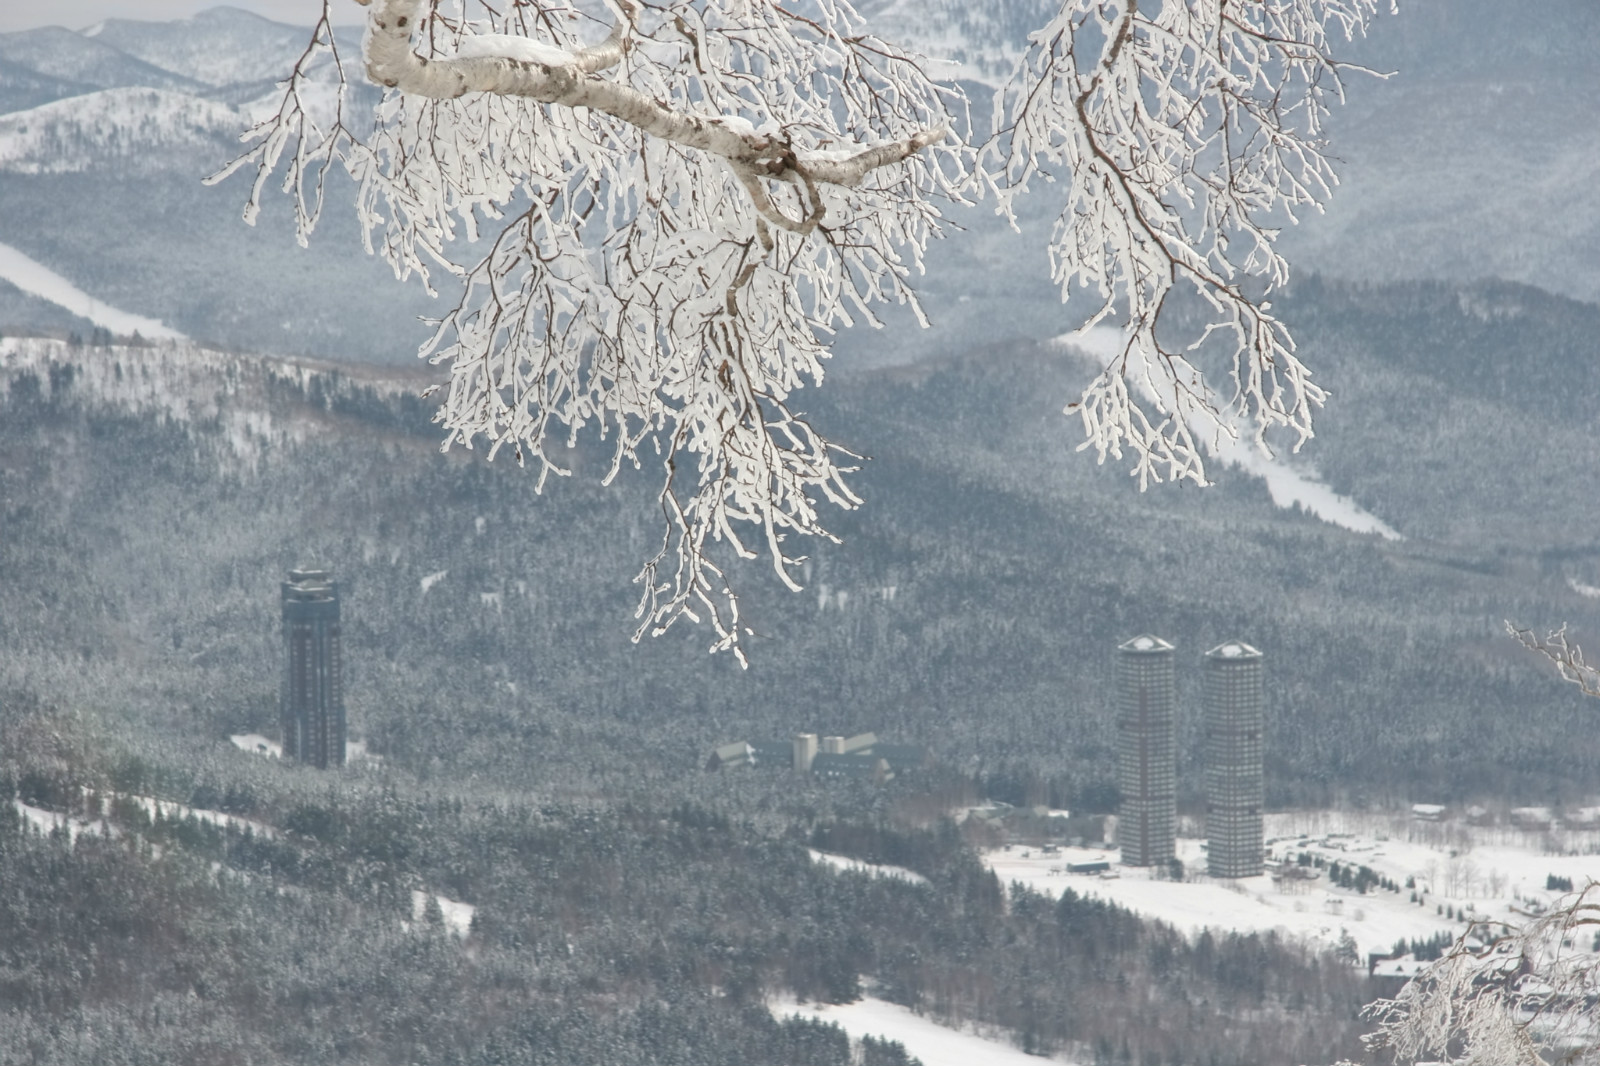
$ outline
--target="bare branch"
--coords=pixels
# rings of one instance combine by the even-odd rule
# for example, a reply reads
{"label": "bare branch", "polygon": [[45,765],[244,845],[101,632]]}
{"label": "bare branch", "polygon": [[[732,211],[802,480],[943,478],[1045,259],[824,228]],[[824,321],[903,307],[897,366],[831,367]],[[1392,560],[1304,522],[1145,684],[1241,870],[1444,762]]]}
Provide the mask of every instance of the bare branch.
{"label": "bare branch", "polygon": [[1540,653],[1554,664],[1563,679],[1578,686],[1586,696],[1600,697],[1600,669],[1587,663],[1581,647],[1569,641],[1565,625],[1541,638],[1532,630],[1518,627],[1507,620],[1504,624],[1508,633],[1530,650]]}

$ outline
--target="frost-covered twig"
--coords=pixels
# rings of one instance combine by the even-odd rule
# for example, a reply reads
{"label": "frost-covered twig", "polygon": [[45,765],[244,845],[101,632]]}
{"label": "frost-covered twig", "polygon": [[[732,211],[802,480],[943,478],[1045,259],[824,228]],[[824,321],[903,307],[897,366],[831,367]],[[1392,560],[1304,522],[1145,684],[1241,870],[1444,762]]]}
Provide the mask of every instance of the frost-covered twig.
{"label": "frost-covered twig", "polygon": [[1569,641],[1565,625],[1541,638],[1532,630],[1519,627],[1508,621],[1503,624],[1509,633],[1528,649],[1542,654],[1556,666],[1562,678],[1580,687],[1584,694],[1600,698],[1600,669],[1587,663],[1581,647]]}
{"label": "frost-covered twig", "polygon": [[1396,998],[1376,1001],[1365,1010],[1380,1026],[1366,1041],[1373,1050],[1387,1050],[1402,1064],[1429,1059],[1461,1066],[1547,1066],[1600,1061],[1600,1027],[1595,1005],[1600,997],[1600,955],[1592,949],[1596,930],[1600,925],[1600,889],[1592,882],[1542,915],[1522,914],[1522,922],[1476,922],[1443,957],[1406,985]]}
{"label": "frost-covered twig", "polygon": [[[283,191],[295,195],[296,239],[304,248],[323,210],[328,167],[359,147],[359,141],[345,125],[345,106],[348,86],[331,20],[330,0],[323,0],[322,12],[309,41],[285,83],[277,112],[253,126],[242,138],[257,143],[204,181],[212,185],[253,163],[257,174],[243,211],[244,222],[253,226],[258,216],[261,195],[270,176],[276,170],[286,147],[294,146],[282,183]],[[314,85],[317,62],[325,53],[331,58],[336,84],[332,113],[324,127],[315,117],[316,106],[306,97]]]}
{"label": "frost-covered twig", "polygon": [[[1201,435],[1231,436],[1243,424],[1263,450],[1269,430],[1283,426],[1301,443],[1311,436],[1312,412],[1326,397],[1297,357],[1290,333],[1257,291],[1270,292],[1288,279],[1287,264],[1274,246],[1278,225],[1320,208],[1337,181],[1323,150],[1322,123],[1329,97],[1342,95],[1341,65],[1330,54],[1330,36],[1363,33],[1378,0],[1065,0],[1057,17],[1031,36],[1031,47],[994,107],[997,133],[985,149],[980,177],[1014,223],[1014,199],[1041,181],[1062,180],[1069,188],[1050,243],[1054,275],[1065,300],[1076,286],[1091,289],[1099,303],[1088,325],[1113,317],[1125,325],[1128,346],[1067,410],[1082,417],[1086,440],[1102,461],[1130,450],[1141,487],[1164,478],[1206,482]],[[1215,333],[1227,336],[1231,390],[1217,391],[1184,352],[1157,333],[1168,301],[1180,284],[1193,289],[1210,308],[1211,322],[1186,350],[1195,351]],[[1145,377],[1141,391],[1157,398],[1146,411],[1126,383],[1130,373]]]}
{"label": "frost-covered twig", "polygon": [[[966,106],[959,89],[933,80],[916,57],[872,36],[846,0],[607,0],[611,17],[597,20],[570,0],[371,0],[364,57],[369,76],[387,89],[370,134],[352,134],[340,103],[330,124],[317,124],[302,98],[315,58],[335,47],[326,7],[311,47],[290,75],[278,113],[251,131],[256,144],[225,171],[256,166],[247,219],[283,158],[302,241],[318,220],[327,171],[339,164],[353,177],[364,240],[403,279],[443,270],[463,279],[463,298],[440,319],[420,354],[449,368],[437,417],[451,444],[508,451],[546,477],[566,473],[554,449],[587,429],[612,442],[611,471],[661,461],[664,546],[640,571],[639,634],[663,632],[679,617],[709,618],[718,648],[737,648],[741,626],[718,550],[734,558],[764,553],[790,588],[798,536],[828,536],[818,506],[858,504],[845,479],[855,460],[793,411],[796,390],[821,381],[828,334],[859,321],[879,326],[873,305],[899,301],[926,324],[911,285],[950,205],[987,186],[1006,209],[1044,168],[1061,171],[1070,188],[1053,246],[1058,281],[1099,286],[1098,320],[1116,312],[1129,321],[1129,346],[1079,407],[1101,457],[1131,445],[1140,478],[1204,477],[1197,434],[1232,432],[1235,407],[1260,441],[1274,424],[1309,436],[1311,408],[1321,401],[1280,322],[1244,289],[1247,278],[1281,284],[1285,267],[1272,249],[1272,217],[1319,204],[1333,178],[1319,151],[1321,101],[1340,68],[1327,56],[1327,29],[1359,31],[1376,0],[1167,0],[1146,10],[1131,0],[1064,0],[1001,100],[1005,126],[980,166],[961,138]],[[1220,401],[1191,359],[1157,342],[1159,315],[1180,280],[1196,286],[1236,345],[1233,400]],[[1128,373],[1158,400],[1149,411],[1129,397]]]}
{"label": "frost-covered twig", "polygon": [[[941,222],[937,201],[958,202],[972,153],[950,137],[961,97],[930,80],[915,59],[866,34],[846,3],[824,0],[797,14],[762,0],[612,0],[613,17],[598,44],[586,44],[593,22],[564,0],[509,5],[373,0],[365,50],[368,75],[389,89],[370,137],[328,136],[307,123],[295,96],[302,69],[292,75],[279,116],[253,131],[260,143],[234,166],[255,162],[264,176],[295,137],[323,166],[293,165],[286,179],[293,189],[337,159],[358,182],[357,207],[369,244],[402,278],[444,269],[464,279],[463,299],[441,319],[421,353],[450,370],[437,417],[450,444],[507,451],[538,468],[537,487],[566,472],[556,451],[587,427],[612,443],[610,476],[648,461],[663,463],[664,548],[640,570],[639,634],[664,632],[679,616],[711,622],[715,648],[739,650],[738,611],[716,551],[734,558],[766,554],[787,586],[801,536],[828,536],[818,507],[859,503],[844,481],[855,460],[790,409],[794,391],[822,379],[825,333],[857,321],[875,322],[873,303],[916,303],[910,282]],[[481,235],[492,239],[465,264],[456,260]],[[302,230],[316,222],[302,199]]]}

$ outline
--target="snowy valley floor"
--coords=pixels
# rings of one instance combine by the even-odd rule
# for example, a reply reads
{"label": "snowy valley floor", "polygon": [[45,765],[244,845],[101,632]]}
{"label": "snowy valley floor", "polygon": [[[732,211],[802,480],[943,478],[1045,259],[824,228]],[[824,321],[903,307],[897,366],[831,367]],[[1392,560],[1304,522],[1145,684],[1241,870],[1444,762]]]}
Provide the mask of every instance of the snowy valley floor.
{"label": "snowy valley floor", "polygon": [[767,1004],[775,1017],[782,1018],[797,1015],[839,1025],[854,1041],[869,1036],[897,1041],[926,1066],[1037,1066],[1068,1061],[1027,1054],[1002,1038],[990,1038],[943,1026],[902,1006],[868,996],[851,1004],[802,1004],[790,999],[774,999]]}
{"label": "snowy valley floor", "polygon": [[[1397,940],[1425,940],[1443,932],[1455,937],[1465,929],[1467,919],[1515,919],[1514,910],[1540,909],[1562,894],[1546,890],[1548,876],[1570,879],[1576,889],[1600,877],[1600,834],[1593,830],[1545,832],[1450,822],[1423,822],[1408,817],[1313,811],[1267,815],[1268,858],[1296,861],[1302,852],[1324,861],[1315,880],[1277,884],[1268,875],[1232,880],[1206,878],[1203,840],[1180,838],[1177,851],[1188,873],[1183,883],[1159,878],[1155,870],[1118,866],[1115,848],[1063,848],[1049,854],[1021,844],[989,852],[983,858],[1004,882],[1017,882],[1054,897],[1066,889],[1110,901],[1193,934],[1205,929],[1243,932],[1277,930],[1289,936],[1333,945],[1346,930],[1363,953],[1388,953]],[[1371,887],[1365,894],[1331,885],[1326,872],[1333,862],[1367,868],[1401,886],[1400,892]],[[1065,874],[1068,864],[1111,861],[1114,876]],[[1411,882],[1421,902],[1413,903]]]}

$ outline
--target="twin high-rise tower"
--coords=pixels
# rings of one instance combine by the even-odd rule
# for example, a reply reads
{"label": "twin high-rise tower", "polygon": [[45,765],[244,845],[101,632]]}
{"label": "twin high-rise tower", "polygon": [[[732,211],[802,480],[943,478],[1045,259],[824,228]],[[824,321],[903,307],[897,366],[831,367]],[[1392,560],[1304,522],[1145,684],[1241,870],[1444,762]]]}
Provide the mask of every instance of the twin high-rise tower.
{"label": "twin high-rise tower", "polygon": [[338,587],[326,570],[290,570],[288,580],[282,584],[282,627],[285,650],[285,667],[280,696],[280,719],[284,756],[323,768],[344,766],[346,755],[346,720],[341,676],[340,611]]}
{"label": "twin high-rise tower", "polygon": [[1123,799],[1116,830],[1124,865],[1155,866],[1175,858],[1176,798],[1175,680],[1173,646],[1160,638],[1143,634],[1119,646],[1116,661],[1118,728],[1118,785]]}
{"label": "twin high-rise tower", "polygon": [[1264,828],[1263,824],[1264,782],[1262,652],[1247,644],[1231,640],[1206,653],[1203,668],[1205,755],[1206,830],[1208,839],[1208,872],[1215,877],[1233,878],[1260,875],[1263,871]]}
{"label": "twin high-rise tower", "polygon": [[[1263,872],[1263,733],[1262,654],[1250,645],[1233,640],[1208,652],[1204,658],[1205,780],[1208,872],[1215,877],[1245,877]],[[1123,797],[1116,831],[1124,865],[1156,866],[1176,857],[1176,693],[1173,646],[1158,637],[1143,635],[1119,645],[1116,660],[1118,739],[1118,785]]]}

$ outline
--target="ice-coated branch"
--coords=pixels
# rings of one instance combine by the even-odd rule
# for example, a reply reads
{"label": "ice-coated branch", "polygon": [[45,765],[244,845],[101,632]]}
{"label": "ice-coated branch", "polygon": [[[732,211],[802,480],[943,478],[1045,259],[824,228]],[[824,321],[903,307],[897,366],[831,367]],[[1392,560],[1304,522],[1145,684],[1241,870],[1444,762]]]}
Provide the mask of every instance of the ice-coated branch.
{"label": "ice-coated branch", "polygon": [[1592,881],[1542,914],[1520,914],[1515,921],[1497,920],[1472,923],[1449,951],[1406,985],[1394,998],[1375,1001],[1363,1012],[1379,1026],[1366,1040],[1371,1050],[1391,1053],[1397,1062],[1431,1061],[1502,1066],[1551,1066],[1555,1063],[1591,1063],[1599,1050],[1600,956],[1591,949],[1596,926],[1600,924],[1600,887]]}
{"label": "ice-coated branch", "polygon": [[1508,621],[1504,624],[1507,632],[1529,650],[1537,652],[1554,664],[1563,679],[1578,686],[1584,694],[1600,698],[1600,669],[1587,663],[1581,647],[1569,641],[1565,625],[1541,638],[1534,630],[1519,627]]}
{"label": "ice-coated branch", "polygon": [[822,510],[859,504],[846,481],[858,457],[829,440],[791,406],[795,391],[821,380],[828,351],[818,336],[857,321],[874,322],[875,303],[917,303],[909,284],[940,225],[939,201],[959,202],[972,153],[950,136],[952,91],[931,81],[916,59],[869,35],[844,2],[814,0],[803,17],[767,0],[609,0],[615,16],[597,45],[587,16],[564,0],[492,5],[474,0],[372,0],[364,56],[368,76],[388,89],[370,135],[328,137],[304,116],[294,71],[279,115],[251,131],[258,143],[234,165],[255,162],[262,182],[289,145],[312,146],[314,163],[292,167],[285,184],[302,190],[340,162],[357,183],[356,206],[369,250],[385,257],[400,278],[444,269],[463,279],[462,299],[437,322],[420,353],[449,372],[437,391],[445,447],[481,448],[536,468],[535,489],[567,473],[561,453],[584,430],[610,443],[609,481],[630,468],[659,465],[663,542],[639,572],[638,636],[662,633],[683,617],[709,624],[713,646],[743,657],[738,607],[726,577],[727,560],[765,556],[787,588],[809,537],[829,538]]}
{"label": "ice-coated branch", "polygon": [[[1124,325],[1127,347],[1067,410],[1083,419],[1085,442],[1103,460],[1131,451],[1141,487],[1163,478],[1205,481],[1205,455],[1220,438],[1246,434],[1265,450],[1271,429],[1284,428],[1298,445],[1311,436],[1312,412],[1326,397],[1296,356],[1292,337],[1264,297],[1287,280],[1287,265],[1274,247],[1278,227],[1307,210],[1319,210],[1337,181],[1322,149],[1322,118],[1344,68],[1330,53],[1330,32],[1347,37],[1365,30],[1377,0],[1063,0],[1058,16],[1031,36],[1031,47],[995,106],[996,134],[985,148],[979,178],[1014,223],[1014,201],[1042,180],[1059,180],[1068,187],[1050,246],[1054,276],[1065,300],[1082,287],[1094,295],[1089,325],[1110,318]],[[1179,290],[1193,291],[1210,310],[1211,322],[1194,337],[1175,342],[1162,315]],[[1200,364],[1220,360],[1231,385],[1219,389]]]}
{"label": "ice-coated branch", "polygon": [[[294,145],[283,181],[283,189],[296,195],[296,241],[304,248],[323,210],[328,165],[356,146],[358,141],[345,125],[346,79],[329,9],[329,0],[324,0],[322,13],[310,39],[285,84],[277,112],[247,131],[242,139],[258,143],[203,181],[213,185],[253,162],[256,167],[256,177],[242,215],[247,224],[254,225],[258,215],[261,194],[287,147]],[[330,57],[334,82],[331,102],[318,92],[329,87],[317,78],[318,62],[324,54]],[[319,120],[318,111],[330,112]]]}
{"label": "ice-coated branch", "polygon": [[[1247,432],[1264,447],[1276,426],[1303,440],[1322,396],[1262,293],[1284,283],[1287,268],[1272,246],[1278,224],[1325,199],[1334,177],[1321,152],[1321,114],[1342,68],[1328,56],[1329,33],[1360,33],[1377,0],[1062,0],[997,100],[997,134],[980,156],[963,144],[965,101],[957,87],[933,81],[918,58],[874,37],[846,0],[606,0],[612,17],[600,21],[572,0],[371,0],[363,57],[368,77],[386,89],[370,132],[354,133],[339,102],[330,120],[310,99],[314,61],[335,47],[326,9],[312,46],[290,74],[279,111],[247,134],[254,143],[228,170],[255,165],[247,218],[283,160],[302,238],[316,225],[326,178],[339,165],[356,181],[355,207],[368,250],[428,287],[440,269],[460,279],[464,292],[419,350],[448,376],[438,389],[444,446],[479,447],[536,467],[538,488],[567,473],[560,454],[580,434],[598,435],[612,449],[607,478],[659,463],[663,545],[640,569],[639,635],[664,632],[681,616],[709,622],[714,648],[737,649],[742,631],[726,560],[764,556],[789,588],[805,537],[828,537],[823,508],[857,506],[847,481],[856,459],[797,414],[796,391],[821,382],[831,332],[859,322],[877,326],[880,303],[904,303],[926,325],[912,285],[949,208],[986,189],[1004,212],[1048,176],[1065,192],[1049,247],[1058,284],[1096,291],[1089,324],[1112,317],[1127,326],[1126,346],[1075,408],[1101,458],[1131,449],[1139,481],[1205,477],[1202,457],[1213,437]],[[1162,314],[1180,286],[1193,289],[1213,315],[1191,345],[1174,344]],[[1233,387],[1216,388],[1215,347]]]}
{"label": "ice-coated branch", "polygon": [[675,109],[624,83],[599,76],[599,72],[619,64],[631,47],[631,28],[639,10],[630,0],[622,6],[623,15],[600,45],[568,51],[512,35],[479,35],[465,39],[453,57],[425,59],[411,50],[421,0],[377,0],[380,6],[371,14],[365,52],[369,77],[376,83],[416,97],[438,100],[456,99],[470,93],[486,93],[599,111],[651,136],[723,157],[742,175],[785,179],[796,173],[811,181],[855,187],[874,169],[899,162],[946,136],[945,126],[929,128],[837,158],[796,152],[787,138],[777,131],[758,133],[748,122]]}

